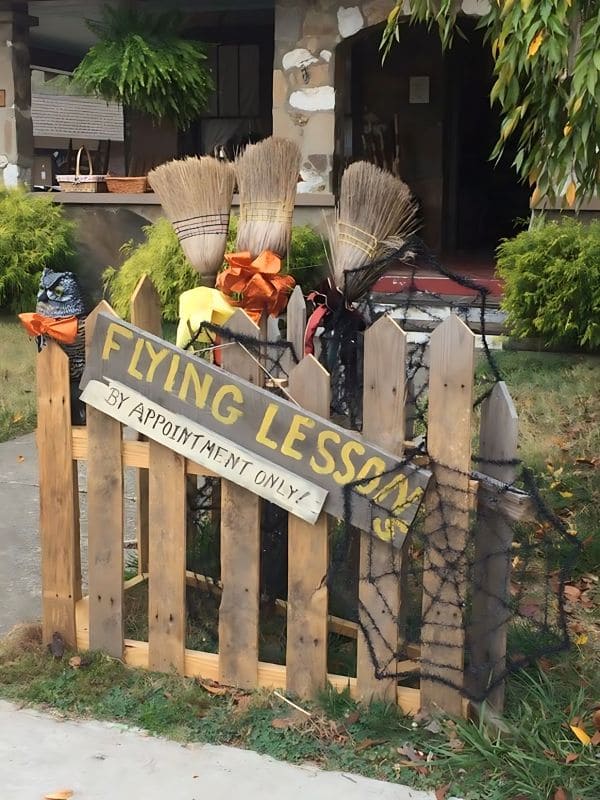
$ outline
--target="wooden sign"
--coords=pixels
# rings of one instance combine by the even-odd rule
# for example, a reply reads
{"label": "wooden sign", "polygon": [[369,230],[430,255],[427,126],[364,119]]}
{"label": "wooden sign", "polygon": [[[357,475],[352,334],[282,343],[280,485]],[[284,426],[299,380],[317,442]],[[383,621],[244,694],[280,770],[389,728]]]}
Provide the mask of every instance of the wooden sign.
{"label": "wooden sign", "polygon": [[[431,474],[365,442],[357,432],[349,431],[272,394],[127,323],[103,312],[98,315],[81,386],[84,400],[136,430],[305,519],[314,520],[322,505],[325,511],[383,539],[400,546],[417,511]],[[251,463],[240,473],[242,459]]]}

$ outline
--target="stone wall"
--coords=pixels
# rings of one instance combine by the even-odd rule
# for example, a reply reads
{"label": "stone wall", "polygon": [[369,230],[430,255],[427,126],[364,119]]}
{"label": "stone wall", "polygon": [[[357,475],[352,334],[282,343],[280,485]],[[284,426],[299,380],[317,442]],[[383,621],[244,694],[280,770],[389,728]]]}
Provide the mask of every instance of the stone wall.
{"label": "stone wall", "polygon": [[[383,22],[395,4],[393,0],[348,0],[344,3],[339,0],[277,0],[275,14],[275,52],[273,86],[273,134],[296,140],[301,145],[303,158],[299,192],[332,192],[333,157],[335,152],[336,115],[343,99],[336,95],[336,74],[335,53],[338,44],[363,30]],[[489,8],[487,0],[464,0],[462,8],[465,14],[481,15]]]}
{"label": "stone wall", "polygon": [[32,20],[27,13],[27,3],[0,1],[0,90],[4,91],[0,108],[0,185],[11,186],[30,183],[33,158],[33,138],[31,114],[31,95],[29,45],[29,27]]}

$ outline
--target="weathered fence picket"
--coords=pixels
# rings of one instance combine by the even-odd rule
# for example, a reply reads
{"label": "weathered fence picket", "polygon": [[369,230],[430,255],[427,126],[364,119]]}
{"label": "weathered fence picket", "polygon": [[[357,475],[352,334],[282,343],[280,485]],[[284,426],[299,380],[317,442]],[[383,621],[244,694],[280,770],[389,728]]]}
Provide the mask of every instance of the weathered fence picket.
{"label": "weathered fence picket", "polygon": [[[510,522],[503,514],[491,509],[483,503],[479,503],[477,524],[475,528],[475,542],[472,611],[473,616],[470,634],[471,652],[470,677],[473,683],[472,688],[477,695],[483,696],[490,685],[494,685],[487,698],[488,705],[496,711],[502,711],[504,703],[504,684],[498,682],[505,670],[507,626],[509,619],[510,582],[513,532]],[[480,428],[479,453],[481,468],[488,475],[508,486],[515,480],[518,439],[518,417],[512,399],[504,382],[498,382],[482,404]]]}
{"label": "weathered fence picket", "polygon": [[78,508],[78,494],[74,491],[76,483],[74,472],[77,467],[72,458],[70,393],[69,384],[69,359],[57,343],[49,342],[37,358],[37,391],[38,413],[37,442],[39,454],[41,560],[42,564],[43,636],[44,642],[50,642],[54,633],[59,632],[69,646],[75,646],[76,638],[75,605],[81,595],[81,572],[78,527],[75,523],[75,515]]}
{"label": "weathered fence picket", "polygon": [[[219,676],[223,683],[253,689],[258,683],[258,662],[261,529],[261,500],[257,495],[224,479],[221,483],[221,577],[223,588],[219,617]],[[222,368],[259,386],[264,382],[259,363],[243,345],[231,342],[222,349]],[[228,328],[234,333],[259,338],[261,330],[239,309],[228,322]]]}
{"label": "weathered fence picket", "polygon": [[[327,515],[323,512],[314,526],[292,515],[288,515],[288,590],[287,613],[286,684],[288,691],[304,698],[312,698],[325,687],[327,678],[328,610],[328,593],[326,579],[329,564],[328,529]],[[331,401],[330,376],[313,356],[307,356],[292,370],[289,380],[289,394],[304,408],[325,418],[329,418]]]}
{"label": "weathered fence picket", "polygon": [[463,710],[464,630],[463,610],[466,602],[466,548],[469,525],[471,450],[471,425],[473,401],[474,352],[475,338],[473,332],[454,314],[436,328],[431,335],[427,448],[433,463],[433,477],[426,496],[427,515],[425,521],[426,546],[424,556],[421,643],[421,699],[423,707],[432,709],[437,707],[459,716]]}
{"label": "weathered fence picket", "polygon": [[[133,324],[142,329],[159,336],[162,332],[161,307],[159,296],[149,276],[145,273],[140,279],[134,290],[130,303],[131,320]],[[139,470],[136,476],[136,499],[138,574],[147,574],[148,568],[149,502],[148,496],[149,476],[147,470]]]}
{"label": "weathered fence picket", "polygon": [[[397,680],[393,678],[384,679],[377,675],[373,661],[373,655],[383,672],[395,674],[397,658],[401,589],[399,579],[402,551],[388,542],[377,540],[370,533],[362,532],[360,537],[359,598],[359,612],[361,624],[368,632],[368,638],[359,630],[357,657],[357,678],[359,695],[366,699],[380,698],[395,702]],[[406,357],[406,335],[391,318],[386,316],[379,319],[364,335],[363,437],[399,455],[403,452],[405,424],[404,418]]]}
{"label": "weathered fence picket", "polygon": [[[279,687],[309,699],[328,682],[339,690],[349,685],[353,697],[393,699],[408,712],[438,706],[451,713],[463,713],[464,609],[467,591],[465,554],[471,499],[470,462],[474,353],[474,335],[457,317],[449,317],[431,336],[428,426],[428,452],[433,462],[433,476],[426,498],[422,644],[420,652],[421,690],[397,685],[401,673],[420,667],[416,661],[397,662],[400,651],[418,660],[419,648],[403,645],[401,582],[403,551],[366,533],[360,535],[359,614],[370,641],[354,622],[328,616],[328,548],[327,517],[323,512],[314,526],[288,515],[288,599],[276,601],[276,608],[287,617],[286,667],[258,661],[261,536],[261,500],[255,493],[222,479],[221,484],[221,580],[210,584],[220,598],[218,654],[186,650],[186,585],[208,585],[209,579],[186,572],[186,482],[214,474],[155,441],[123,440],[121,423],[88,406],[88,428],[71,428],[68,359],[59,346],[50,341],[38,358],[38,444],[40,456],[40,514],[45,642],[57,631],[73,646],[101,648],[135,666],[196,675],[246,688]],[[489,486],[480,496],[476,557],[482,565],[474,584],[473,641],[470,679],[480,686],[496,679],[504,667],[509,562],[510,528],[490,503]],[[382,318],[365,334],[363,438],[393,454],[401,454],[404,448],[407,346],[405,333],[389,318]],[[505,385],[499,384],[482,407],[481,456],[492,461],[515,458],[517,418]],[[313,357],[306,357],[290,373],[287,391],[299,406],[327,420],[330,406],[330,376]],[[138,577],[123,586],[123,470],[138,469]],[[148,643],[123,640],[124,590],[148,579]],[[81,599],[77,461],[88,461],[89,523],[89,597]],[[357,640],[357,676],[348,678],[327,673],[328,630]],[[265,375],[257,359],[238,341],[222,346],[222,369],[262,387]],[[152,284],[145,278],[136,286],[131,314],[138,327],[160,333],[160,308]],[[306,304],[298,291],[288,310],[288,335],[302,356]],[[240,310],[229,321],[231,331],[257,338],[260,329]],[[522,492],[502,493],[503,503],[512,515],[524,513]],[[513,480],[514,468],[483,464],[483,469],[501,482]],[[492,696],[496,709],[502,706],[503,689],[500,684]],[[397,676],[381,679],[373,665],[373,655],[381,671]],[[103,305],[89,317],[89,339],[97,315]],[[490,630],[489,617],[495,615],[499,624]]]}
{"label": "weathered fence picket", "polygon": [[[123,473],[121,446],[122,428],[120,423],[90,406],[87,411],[87,430],[90,443],[87,466],[88,502],[88,573],[89,595],[89,627],[90,647],[95,650],[102,650],[116,658],[121,658],[123,653]],[[98,312],[103,311],[113,311],[103,300],[86,319],[86,341],[89,348]]]}

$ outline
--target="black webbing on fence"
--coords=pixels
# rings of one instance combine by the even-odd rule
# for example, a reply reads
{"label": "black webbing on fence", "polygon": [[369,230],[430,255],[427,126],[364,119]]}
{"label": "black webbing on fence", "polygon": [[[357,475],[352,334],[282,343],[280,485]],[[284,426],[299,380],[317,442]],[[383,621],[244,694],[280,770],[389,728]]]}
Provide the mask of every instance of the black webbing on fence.
{"label": "black webbing on fence", "polygon": [[[513,483],[497,487],[499,495],[517,487],[529,493],[535,517],[516,524],[505,518],[513,536],[499,535],[486,511],[472,512],[466,543],[457,548],[452,519],[454,512],[464,512],[464,500],[452,502],[457,477],[477,480],[490,464],[474,453],[472,473],[459,475],[442,468],[405,541],[401,568],[393,545],[389,545],[389,569],[360,575],[376,589],[393,574],[401,586],[402,603],[394,637],[388,637],[358,598],[358,533],[349,523],[357,483],[346,487],[346,517],[330,524],[331,562],[327,580],[330,592],[330,613],[360,624],[379,679],[396,678],[395,662],[413,658],[419,644],[424,652],[430,642],[423,639],[423,620],[430,604],[455,606],[443,618],[465,621],[464,675],[457,673],[454,659],[447,670],[434,669],[424,655],[419,662],[420,677],[452,686],[474,701],[482,701],[513,672],[570,646],[563,590],[582,545],[544,502],[533,472],[518,461],[494,462],[495,466],[515,466],[518,475]],[[393,317],[405,331],[414,331],[416,316],[422,331],[409,348],[406,377],[413,389],[407,423],[414,446],[405,451],[403,463],[420,463],[427,457],[428,395],[427,334],[452,311],[481,336],[481,363],[478,369],[476,408],[503,377],[488,338],[487,323],[489,291],[484,284],[445,269],[419,239],[387,258],[390,264],[400,261],[408,271],[401,292],[394,298]],[[320,360],[331,374],[332,420],[360,431],[362,416],[363,332],[385,312],[369,296],[353,308],[333,303],[322,327]],[[263,515],[262,594],[267,605],[287,598],[287,514],[266,503]],[[302,356],[285,339],[265,341],[235,334],[227,328],[205,324],[189,344],[192,349],[200,334],[209,334],[213,344],[199,355],[210,358],[211,349],[238,343],[262,363],[266,375],[283,379]],[[207,480],[196,501],[193,518],[197,540],[205,541],[206,547],[196,547],[189,568],[218,578],[218,537],[210,525],[218,523],[213,482]],[[475,526],[484,524],[491,540],[484,559],[504,559],[509,591],[499,593],[485,585],[486,565],[476,556]],[[356,643],[334,634],[329,640],[336,657],[329,670],[353,675]],[[474,639],[490,635],[499,626],[507,626],[507,660],[497,653],[483,659]],[[441,296],[416,285],[423,275],[442,276],[467,291],[455,301],[452,294]],[[437,644],[455,647],[455,624],[428,622],[426,628]],[[436,573],[437,580],[423,585],[423,560],[429,547],[428,568]],[[487,617],[471,603],[475,593],[480,604],[488,599],[496,611]],[[275,637],[283,660],[285,623]],[[407,674],[403,682],[416,685],[417,676]],[[274,660],[273,647],[262,658]],[[207,564],[206,555],[210,550],[212,567]],[[271,390],[281,393],[276,381]],[[332,287],[323,287],[324,296]]]}

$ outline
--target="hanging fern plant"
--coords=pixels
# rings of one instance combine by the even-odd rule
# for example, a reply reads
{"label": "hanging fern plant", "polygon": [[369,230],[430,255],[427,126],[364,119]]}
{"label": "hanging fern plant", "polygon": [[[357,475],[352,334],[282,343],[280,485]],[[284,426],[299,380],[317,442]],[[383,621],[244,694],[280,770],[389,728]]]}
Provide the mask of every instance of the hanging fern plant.
{"label": "hanging fern plant", "polygon": [[184,39],[180,34],[182,18],[178,13],[170,11],[154,15],[131,8],[118,8],[104,7],[101,21],[87,21],[88,26],[98,37],[99,41],[88,52],[75,71],[74,78],[86,93],[121,103],[126,108],[145,113],[158,120],[170,119],[181,128],[187,128],[207,106],[208,98],[214,90],[214,84],[206,63],[206,53],[201,43]]}

